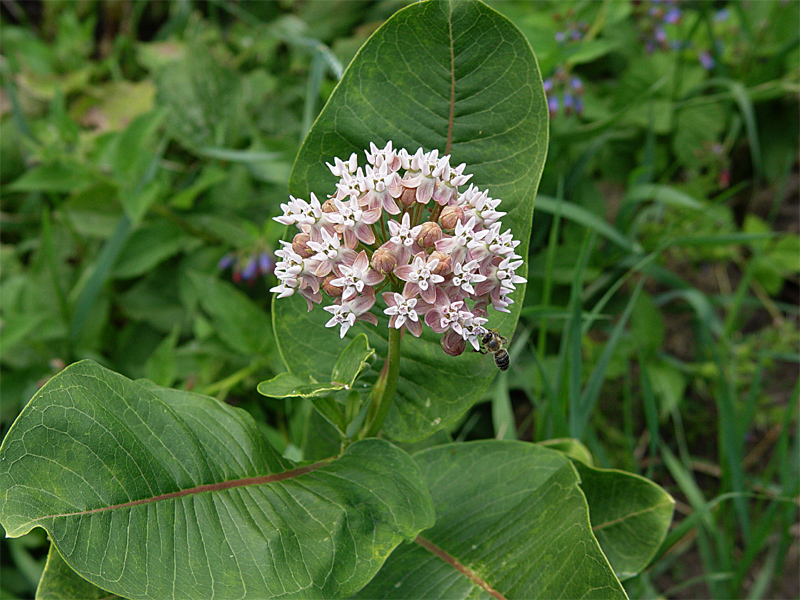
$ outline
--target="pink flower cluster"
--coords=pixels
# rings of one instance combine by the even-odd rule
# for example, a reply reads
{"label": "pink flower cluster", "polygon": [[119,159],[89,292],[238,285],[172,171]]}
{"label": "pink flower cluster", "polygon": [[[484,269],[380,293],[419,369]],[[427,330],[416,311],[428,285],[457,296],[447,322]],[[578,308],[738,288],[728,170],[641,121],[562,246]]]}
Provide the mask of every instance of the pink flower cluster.
{"label": "pink flower cluster", "polygon": [[332,314],[327,327],[339,325],[341,338],[358,319],[377,325],[377,316],[371,312],[381,288],[388,287],[382,294],[390,327],[407,329],[416,338],[421,334],[423,320],[433,331],[444,334],[441,343],[446,354],[461,355],[468,342],[478,351],[489,306],[506,313],[512,301],[508,295],[525,279],[514,272],[524,263],[514,250],[521,243],[513,238],[510,229],[503,232],[500,220],[506,213],[496,210],[501,202],[471,184],[463,191],[458,191],[472,176],[464,173],[465,163],[452,168],[449,155],[439,157],[437,151],[409,153],[404,149],[394,150],[390,141],[382,150],[371,144],[366,156],[368,164],[361,168],[354,152],[346,162],[336,157],[329,170],[339,179],[335,192],[321,204],[313,192],[307,201],[290,196],[290,202],[281,205],[284,214],[274,219],[280,223],[297,227],[299,233],[274,254],[281,259],[274,271],[281,284],[271,289],[279,298],[298,293],[306,299],[309,312],[325,292],[334,302],[322,309]]}

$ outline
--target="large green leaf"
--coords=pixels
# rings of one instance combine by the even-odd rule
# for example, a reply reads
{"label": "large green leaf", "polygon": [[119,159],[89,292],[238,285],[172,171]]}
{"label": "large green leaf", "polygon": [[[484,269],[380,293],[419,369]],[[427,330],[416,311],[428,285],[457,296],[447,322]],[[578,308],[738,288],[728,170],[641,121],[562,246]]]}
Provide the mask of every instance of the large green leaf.
{"label": "large green leaf", "polygon": [[[306,199],[312,191],[322,198],[334,190],[335,179],[325,165],[336,157],[346,158],[353,152],[361,153],[373,142],[380,146],[391,140],[396,148],[438,150],[452,155],[453,164],[467,163],[475,184],[502,201],[503,223],[522,243],[516,251],[526,257],[535,195],[546,154],[548,122],[545,97],[536,60],[526,39],[509,20],[477,0],[428,0],[400,10],[372,35],[356,55],[309,133],[296,160],[290,181],[290,193]],[[386,435],[399,440],[420,440],[457,419],[485,390],[496,371],[491,358],[467,352],[456,359],[442,353],[439,336],[428,330],[419,340],[405,335],[397,395],[383,428]],[[318,307],[307,314],[304,300],[294,297],[273,302],[275,331],[283,358],[292,373],[307,373],[321,381],[330,374],[333,364],[348,342],[323,326],[330,316]],[[387,352],[387,320],[380,317],[378,327],[359,324],[347,334],[367,333],[381,365]],[[493,314],[489,325],[512,337],[525,289],[521,285],[515,294],[511,315]]]}
{"label": "large green leaf", "polygon": [[432,599],[500,598],[513,599],[597,598],[606,600],[627,597],[592,533],[586,501],[580,489],[578,474],[569,459],[557,452],[524,442],[491,440],[471,443],[439,446],[413,455],[433,498],[437,522],[413,543],[398,547],[372,582],[357,594],[357,598]]}
{"label": "large green leaf", "polygon": [[83,578],[108,591],[130,598],[329,598],[352,594],[372,578],[394,547],[432,525],[433,509],[416,465],[408,455],[383,440],[371,439],[353,444],[338,458],[299,467],[276,453],[247,413],[203,396],[126,379],[87,360],[70,367],[51,379],[22,411],[0,448],[0,519],[9,536],[18,537],[38,526],[45,529],[68,565]]}

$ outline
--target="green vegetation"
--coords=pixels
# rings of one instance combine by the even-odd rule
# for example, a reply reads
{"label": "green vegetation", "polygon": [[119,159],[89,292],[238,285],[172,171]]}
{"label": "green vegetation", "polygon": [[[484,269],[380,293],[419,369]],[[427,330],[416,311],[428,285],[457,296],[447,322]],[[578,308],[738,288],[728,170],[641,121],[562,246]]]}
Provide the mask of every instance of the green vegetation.
{"label": "green vegetation", "polygon": [[[383,440],[359,440],[332,463],[313,468],[353,480],[357,461],[375,460],[376,475],[398,499],[432,481],[448,482],[430,498],[437,515],[475,510],[489,502],[486,494],[546,497],[555,481],[569,491],[569,502],[587,500],[595,538],[630,598],[777,598],[797,596],[800,360],[800,220],[798,206],[800,3],[777,0],[679,3],[664,1],[508,1],[489,3],[518,27],[536,53],[550,112],[549,146],[531,223],[518,170],[542,160],[543,146],[515,165],[511,156],[492,157],[509,173],[489,192],[521,208],[507,217],[527,254],[527,288],[507,320],[492,321],[510,341],[511,369],[496,375],[490,356],[447,357],[427,340],[404,342],[416,359],[401,367],[400,406],[424,406],[413,385],[430,376],[442,398],[455,399],[450,413],[420,409],[412,422],[389,413],[384,431],[414,458]],[[344,71],[373,32],[406,4],[402,1],[120,2],[4,2],[0,46],[0,180],[2,197],[0,263],[0,425],[3,437],[39,388],[69,365],[88,358],[121,375],[82,362],[59,377],[59,390],[82,378],[103,381],[133,396],[164,401],[187,420],[204,406],[196,392],[218,398],[213,420],[268,441],[260,455],[270,471],[329,458],[366,418],[358,393],[336,402],[321,394],[358,381],[376,382],[387,351],[386,330],[340,341],[319,309],[307,314],[302,299],[272,299],[274,254],[285,228],[272,220],[289,197],[329,188],[325,164],[354,145],[365,148],[364,128],[413,151],[420,125],[398,98],[358,105],[375,93],[359,83],[376,79],[362,55],[361,72]],[[369,513],[395,528],[381,538],[354,537],[364,558],[358,580],[325,594],[353,594],[381,569],[361,597],[387,597],[412,563],[423,572],[439,565],[418,545],[393,546],[431,525],[431,505],[398,514]],[[75,576],[39,528],[22,537],[2,540],[0,598],[32,598],[48,561],[40,593],[74,586],[72,597],[89,597],[99,590]],[[636,548],[613,526],[623,499],[637,498],[658,513],[635,522],[638,531],[653,531],[671,509],[644,476],[673,495],[677,509],[667,538],[642,539]],[[547,526],[512,513],[502,523],[516,531],[509,544],[547,535]],[[445,519],[421,534],[426,541],[449,537],[469,555],[465,534]],[[362,132],[347,141],[325,135],[352,107]],[[536,455],[554,475],[547,485],[527,476],[516,462]],[[491,138],[506,115],[489,112],[475,127],[475,139]],[[204,455],[216,437],[197,453],[219,473],[246,456]],[[349,518],[356,524],[372,497],[353,485]],[[36,411],[70,406],[47,405],[41,394],[17,425],[34,428]],[[478,143],[453,161],[480,165],[486,146]],[[534,595],[509,574],[514,598]],[[503,439],[452,448],[443,442]],[[315,487],[318,515],[330,509]],[[514,76],[489,67],[483,73],[497,79]],[[457,476],[475,468],[476,477],[460,485]],[[500,574],[502,555],[485,565]],[[46,441],[42,452],[63,452]],[[228,412],[226,402],[250,413]]]}

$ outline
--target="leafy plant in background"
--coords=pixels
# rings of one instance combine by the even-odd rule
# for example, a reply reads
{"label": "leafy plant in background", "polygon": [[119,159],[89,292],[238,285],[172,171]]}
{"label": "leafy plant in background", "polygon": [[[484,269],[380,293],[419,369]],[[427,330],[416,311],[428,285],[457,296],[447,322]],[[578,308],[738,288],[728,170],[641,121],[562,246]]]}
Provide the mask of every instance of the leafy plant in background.
{"label": "leafy plant in background", "polygon": [[[437,151],[469,164],[474,183],[503,198],[504,221],[519,238],[518,255],[527,256],[533,202],[547,146],[547,109],[537,64],[526,40],[510,22],[479,2],[428,1],[401,10],[383,25],[359,51],[303,143],[289,181],[290,193],[313,201],[291,200],[282,219],[308,225],[306,247],[281,253],[279,294],[295,288],[316,303],[319,287],[342,296],[330,311],[311,310],[297,294],[273,305],[273,330],[289,373],[260,384],[259,390],[274,397],[308,397],[319,414],[339,429],[341,440],[328,453],[311,447],[299,463],[276,452],[248,414],[206,396],[126,378],[87,360],[68,367],[47,382],[20,414],[0,449],[3,526],[12,537],[42,526],[53,542],[38,593],[41,597],[96,597],[106,591],[129,598],[206,597],[423,597],[488,593],[496,597],[626,597],[619,580],[643,570],[659,546],[672,515],[672,499],[656,485],[636,475],[594,468],[580,443],[565,441],[537,444],[499,440],[436,446],[409,454],[395,444],[425,439],[466,413],[497,372],[492,361],[476,353],[454,357],[467,341],[479,345],[485,317],[497,331],[513,332],[521,307],[505,294],[521,295],[525,262],[510,260],[517,244],[492,227],[488,198],[475,187],[459,193],[463,170],[435,160]],[[365,190],[355,167],[336,162],[342,194],[325,214],[310,194],[331,188],[325,160],[348,155],[373,141],[429,150],[413,156],[385,150],[383,159],[406,166],[405,196],[397,180]],[[374,302],[373,279],[352,246],[379,238],[398,265],[379,267],[392,289],[387,295],[389,327],[371,328],[342,313],[364,317],[362,297]],[[121,172],[123,213],[116,230],[126,237],[164,188],[145,164],[139,173]],[[423,250],[431,245],[451,259],[453,297],[442,300],[423,286],[437,267]],[[364,208],[405,214],[386,229],[344,231],[345,220],[356,212],[364,194]],[[225,140],[232,130],[199,120],[191,130],[176,130],[174,136],[193,149]],[[441,349],[435,331],[449,314],[444,304],[461,302],[469,295],[476,301],[470,314]],[[435,199],[429,221],[455,234],[430,243],[399,240],[420,221],[430,195]],[[431,330],[416,327],[411,300],[430,304]],[[203,304],[236,297],[227,288],[212,284]],[[127,135],[148,136],[159,122],[156,114]],[[341,336],[324,326],[332,314],[339,317]],[[240,339],[258,350],[260,330]],[[222,321],[235,305],[209,311]],[[492,249],[486,239],[494,234],[507,249]],[[210,280],[190,274],[200,290]],[[487,304],[503,310],[498,316],[485,314]],[[296,251],[315,251],[298,264]],[[367,170],[373,182],[390,175]],[[364,272],[363,289],[350,279]],[[416,336],[399,343],[404,328]],[[374,146],[369,160],[380,169]],[[234,86],[212,90],[226,95]],[[310,209],[312,222],[300,220]]]}

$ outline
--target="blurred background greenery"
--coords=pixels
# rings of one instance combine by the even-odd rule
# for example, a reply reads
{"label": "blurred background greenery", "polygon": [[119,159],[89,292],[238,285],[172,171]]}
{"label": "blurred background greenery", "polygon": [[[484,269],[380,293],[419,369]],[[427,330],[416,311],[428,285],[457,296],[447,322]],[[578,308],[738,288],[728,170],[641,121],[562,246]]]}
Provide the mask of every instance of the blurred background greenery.
{"label": "blurred background greenery", "polygon": [[[491,2],[526,34],[541,64],[551,112],[551,141],[534,219],[525,306],[511,349],[512,369],[497,378],[483,400],[447,436],[459,440],[495,437],[538,441],[572,436],[587,444],[597,464],[644,474],[668,489],[678,501],[674,527],[648,571],[624,583],[631,598],[796,598],[799,594],[798,314],[800,262],[798,198],[798,93],[800,4],[794,0],[686,1],[515,1]],[[68,363],[88,357],[127,376],[209,394],[251,411],[273,444],[293,459],[313,458],[321,426],[307,402],[261,398],[255,384],[284,370],[271,333],[272,254],[283,228],[271,221],[286,198],[289,172],[303,137],[357,49],[382,22],[406,4],[403,0],[251,1],[1,1],[0,180],[2,197],[0,263],[1,433],[40,386]],[[0,598],[32,598],[48,544],[39,530],[21,539],[2,540]]]}

